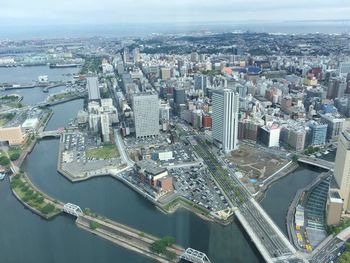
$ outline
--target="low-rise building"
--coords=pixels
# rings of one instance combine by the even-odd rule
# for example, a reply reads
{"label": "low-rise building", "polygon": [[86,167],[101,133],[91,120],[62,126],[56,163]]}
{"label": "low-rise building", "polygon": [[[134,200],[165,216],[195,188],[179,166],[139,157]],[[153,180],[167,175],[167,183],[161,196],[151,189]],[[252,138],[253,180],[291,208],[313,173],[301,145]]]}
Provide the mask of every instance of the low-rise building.
{"label": "low-rise building", "polygon": [[25,137],[20,126],[16,127],[12,127],[4,128],[0,128],[0,142],[5,142],[9,144],[11,146],[18,145],[22,145],[25,141]]}

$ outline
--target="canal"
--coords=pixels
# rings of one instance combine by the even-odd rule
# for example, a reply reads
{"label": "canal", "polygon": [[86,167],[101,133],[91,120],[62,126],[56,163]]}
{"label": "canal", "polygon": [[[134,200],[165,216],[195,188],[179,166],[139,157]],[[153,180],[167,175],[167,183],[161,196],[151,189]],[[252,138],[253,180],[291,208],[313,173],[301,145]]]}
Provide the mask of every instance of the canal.
{"label": "canal", "polygon": [[[159,211],[149,202],[115,179],[108,177],[96,178],[88,181],[72,184],[57,172],[58,139],[40,141],[22,165],[28,173],[34,184],[50,195],[63,201],[71,202],[79,205],[83,208],[87,207],[100,214],[122,223],[157,236],[171,235],[176,237],[177,243],[185,247],[189,246],[207,253],[213,263],[240,262],[262,262],[261,257],[240,225],[236,222],[224,227],[215,223],[204,221],[189,211],[182,209],[171,215],[166,215]],[[124,249],[76,227],[73,218],[65,215],[56,218],[50,221],[43,220],[23,207],[10,192],[8,181],[0,181],[0,262],[31,262],[35,263],[60,262],[82,262],[86,263],[101,262],[154,262],[149,259]],[[262,202],[262,205],[285,233],[285,217],[288,206],[297,190],[312,181],[320,171],[305,167],[301,167],[291,174],[272,185]],[[82,100],[77,100],[52,107],[54,114],[48,125],[48,130],[65,126],[82,106]],[[35,98],[37,91],[32,88],[30,95]]]}

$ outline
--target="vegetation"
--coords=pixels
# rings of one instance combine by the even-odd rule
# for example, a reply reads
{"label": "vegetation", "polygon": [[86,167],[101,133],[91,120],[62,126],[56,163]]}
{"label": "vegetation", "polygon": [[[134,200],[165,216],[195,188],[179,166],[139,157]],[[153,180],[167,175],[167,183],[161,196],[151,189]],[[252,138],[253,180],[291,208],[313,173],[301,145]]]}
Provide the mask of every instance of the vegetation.
{"label": "vegetation", "polygon": [[87,159],[88,158],[105,159],[109,159],[118,157],[119,155],[119,153],[115,144],[104,144],[98,148],[90,149],[89,148],[86,152]]}
{"label": "vegetation", "polygon": [[10,160],[13,161],[17,160],[20,157],[21,153],[21,149],[18,147],[11,147],[8,152],[9,156],[10,156]]}
{"label": "vegetation", "polygon": [[309,154],[313,154],[321,150],[320,149],[319,147],[315,147],[309,146],[308,148],[304,150],[304,154],[309,155]]}
{"label": "vegetation", "polygon": [[205,70],[201,71],[202,74],[210,76],[215,76],[220,74],[220,71],[214,70]]}
{"label": "vegetation", "polygon": [[102,58],[96,57],[94,58],[86,58],[85,62],[80,72],[82,74],[86,74],[89,72],[99,73],[102,69],[101,70]]}
{"label": "vegetation", "polygon": [[346,243],[345,246],[346,246],[346,250],[345,251],[342,255],[337,262],[340,263],[346,263],[350,262],[350,244],[348,243]]}
{"label": "vegetation", "polygon": [[6,156],[4,152],[0,151],[0,165],[3,166],[8,166],[10,163],[10,159]]}
{"label": "vegetation", "polygon": [[338,234],[343,230],[350,226],[350,219],[344,219],[339,225],[335,226],[328,226],[327,231],[330,234],[338,235],[336,234]]}
{"label": "vegetation", "polygon": [[16,113],[8,113],[4,115],[4,117],[7,121],[11,121],[13,118],[14,120],[14,118],[16,115]]}
{"label": "vegetation", "polygon": [[24,174],[20,174],[12,177],[11,183],[11,187],[13,191],[17,194],[20,199],[31,207],[37,210],[48,217],[53,216],[60,212],[54,205],[46,201],[45,200],[43,196],[38,192],[32,188],[30,186],[26,181],[26,180],[23,175]]}
{"label": "vegetation", "polygon": [[95,230],[100,227],[100,224],[98,222],[94,221],[90,221],[89,225],[90,229]]}
{"label": "vegetation", "polygon": [[53,101],[60,100],[78,95],[78,93],[76,92],[68,91],[70,92],[66,92],[60,93],[50,96],[49,101]]}
{"label": "vegetation", "polygon": [[18,100],[18,97],[17,96],[9,95],[4,95],[6,96],[2,96],[1,95],[0,100],[5,100],[14,101]]}
{"label": "vegetation", "polygon": [[294,154],[292,158],[292,159],[294,162],[298,161],[299,157],[297,154]]}
{"label": "vegetation", "polygon": [[172,245],[175,244],[176,239],[174,237],[170,236],[166,236],[161,239],[154,242],[152,244],[150,248],[152,251],[158,254],[164,254],[168,255],[169,252],[169,251],[167,251],[167,248]]}

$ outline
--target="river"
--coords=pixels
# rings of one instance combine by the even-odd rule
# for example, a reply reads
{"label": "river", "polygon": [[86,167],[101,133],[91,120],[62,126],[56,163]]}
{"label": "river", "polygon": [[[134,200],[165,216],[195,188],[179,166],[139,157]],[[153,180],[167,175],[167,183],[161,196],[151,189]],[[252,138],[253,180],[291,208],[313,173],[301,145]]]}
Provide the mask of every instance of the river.
{"label": "river", "polygon": [[[185,247],[189,246],[207,253],[213,263],[240,262],[263,262],[261,257],[240,225],[236,222],[224,227],[215,223],[204,221],[189,211],[182,209],[171,215],[166,215],[159,211],[148,201],[115,179],[108,177],[97,178],[87,181],[73,184],[56,172],[58,148],[58,139],[40,141],[35,147],[33,151],[23,163],[23,167],[28,173],[34,184],[47,193],[61,200],[77,204],[83,208],[88,207],[100,214],[148,233],[159,236],[171,235],[176,237],[177,243]],[[7,180],[0,183],[0,262],[57,263],[81,262],[88,263],[119,262],[128,263],[149,262],[153,261],[140,255],[114,245],[75,226],[73,218],[65,215],[60,216],[50,221],[45,221],[22,206],[12,195]],[[301,167],[291,174],[272,185],[261,204],[285,233],[285,216],[288,206],[297,190],[312,181],[320,171],[305,167]],[[52,107],[54,114],[48,125],[47,130],[65,126],[82,106],[82,100],[77,100]],[[34,97],[38,95],[36,90],[32,88],[30,96]]]}

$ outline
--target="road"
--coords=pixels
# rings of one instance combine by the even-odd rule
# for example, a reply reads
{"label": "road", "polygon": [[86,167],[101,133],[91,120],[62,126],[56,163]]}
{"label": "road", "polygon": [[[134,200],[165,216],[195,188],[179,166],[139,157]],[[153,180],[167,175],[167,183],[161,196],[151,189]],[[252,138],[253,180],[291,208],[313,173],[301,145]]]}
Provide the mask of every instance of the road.
{"label": "road", "polygon": [[230,176],[228,170],[224,169],[222,164],[218,159],[211,151],[210,146],[206,144],[205,139],[195,136],[196,143],[193,144],[193,147],[198,154],[204,161],[208,168],[213,178],[220,188],[228,198],[231,205],[234,210],[237,210],[244,216],[245,220],[241,224],[249,224],[245,227],[249,234],[257,238],[254,242],[267,261],[274,260],[278,258],[283,258],[289,262],[302,262],[303,260],[295,257],[295,248],[290,244],[288,240],[274,223],[264,211],[238,179],[234,176]]}

